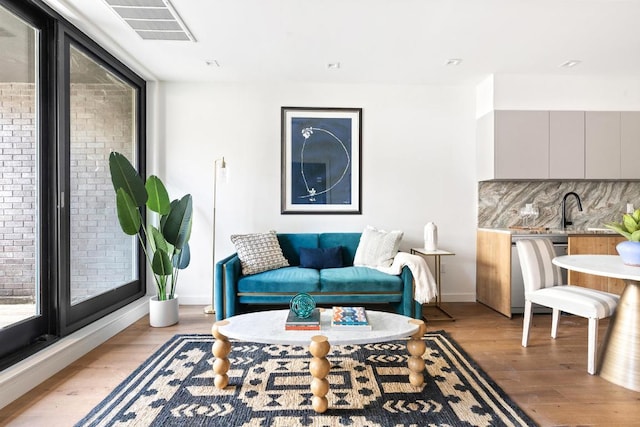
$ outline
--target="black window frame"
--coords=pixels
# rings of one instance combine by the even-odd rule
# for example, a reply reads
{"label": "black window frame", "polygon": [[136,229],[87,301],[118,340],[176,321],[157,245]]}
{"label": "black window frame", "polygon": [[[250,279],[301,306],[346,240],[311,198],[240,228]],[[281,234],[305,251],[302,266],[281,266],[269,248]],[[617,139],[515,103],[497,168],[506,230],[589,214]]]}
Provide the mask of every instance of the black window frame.
{"label": "black window frame", "polygon": [[50,77],[50,66],[53,62],[50,56],[54,29],[50,17],[39,8],[28,2],[0,0],[1,6],[21,19],[39,30],[38,46],[38,68],[36,77],[39,90],[39,102],[37,106],[39,118],[37,146],[40,154],[37,167],[40,180],[38,188],[38,197],[41,202],[39,207],[41,212],[38,227],[38,236],[40,240],[39,269],[37,288],[44,303],[40,307],[41,311],[39,316],[18,323],[0,331],[1,350],[0,355],[0,369],[3,369],[42,349],[54,341],[58,333],[56,318],[57,314],[55,302],[57,298],[55,286],[50,286],[56,260],[53,249],[54,236],[50,233],[50,225],[55,223],[56,215],[48,185],[42,185],[45,179],[50,185],[54,182],[51,170],[51,146],[46,136],[55,132],[55,117],[45,114],[51,109],[55,91],[53,81]]}
{"label": "black window frame", "polygon": [[135,108],[136,132],[136,167],[142,176],[146,176],[146,81],[41,0],[0,0],[0,5],[40,30],[38,82],[39,86],[39,138],[37,142],[39,151],[39,191],[41,213],[39,227],[40,259],[39,292],[43,303],[41,316],[18,323],[0,332],[0,371],[37,352],[56,341],[146,295],[146,266],[143,249],[138,245],[138,278],[111,291],[71,306],[70,299],[69,269],[70,263],[69,214],[65,207],[69,207],[69,115],[70,97],[69,74],[69,48],[71,44],[136,89],[137,96]]}
{"label": "black window frame", "polygon": [[[137,96],[135,108],[136,128],[136,158],[139,164],[135,165],[141,176],[145,176],[146,142],[146,82],[91,39],[73,27],[62,22],[57,22],[56,29],[57,52],[61,53],[61,58],[57,61],[58,107],[58,157],[65,160],[59,162],[58,182],[61,188],[58,194],[64,193],[64,207],[70,207],[69,175],[70,117],[70,49],[71,45],[135,88]],[[61,335],[66,335],[130,303],[146,294],[146,267],[143,249],[138,245],[138,279],[105,293],[74,305],[70,305],[70,285],[69,262],[62,262],[60,274],[59,303]],[[59,253],[69,259],[70,255],[70,243],[68,238],[70,230],[69,215],[66,211],[60,219],[60,241]]]}

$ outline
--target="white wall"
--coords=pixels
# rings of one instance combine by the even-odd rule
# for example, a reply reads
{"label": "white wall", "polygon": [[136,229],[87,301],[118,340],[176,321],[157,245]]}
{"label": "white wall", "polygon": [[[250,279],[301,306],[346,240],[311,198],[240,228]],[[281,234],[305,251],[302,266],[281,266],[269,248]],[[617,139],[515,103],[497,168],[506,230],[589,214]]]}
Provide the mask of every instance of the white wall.
{"label": "white wall", "polygon": [[[212,277],[212,238],[213,160],[224,155],[229,168],[228,183],[219,186],[217,212],[216,261],[235,251],[229,239],[231,234],[274,230],[286,232],[360,231],[368,224],[382,228],[403,230],[405,234],[401,250],[422,245],[424,223],[432,220],[438,225],[440,247],[455,252],[456,256],[444,259],[443,296],[444,301],[475,301],[475,238],[477,203],[477,188],[475,168],[475,87],[375,86],[367,85],[265,84],[161,83],[151,88],[157,108],[150,124],[153,132],[149,139],[150,173],[156,173],[164,179],[173,198],[190,191],[194,197],[195,217],[192,238],[192,264],[180,274],[179,294],[182,304],[205,304],[210,301]],[[280,215],[280,110],[282,106],[331,107],[359,107],[363,108],[362,165],[362,215]]]}
{"label": "white wall", "polygon": [[476,107],[475,116],[477,119],[494,110],[494,81],[495,77],[493,74],[478,83],[476,87]]}
{"label": "white wall", "polygon": [[577,76],[513,75],[494,75],[493,80],[493,97],[494,109],[499,110],[511,109],[516,110],[576,110],[599,111],[640,111],[640,78],[619,76],[617,77]]}

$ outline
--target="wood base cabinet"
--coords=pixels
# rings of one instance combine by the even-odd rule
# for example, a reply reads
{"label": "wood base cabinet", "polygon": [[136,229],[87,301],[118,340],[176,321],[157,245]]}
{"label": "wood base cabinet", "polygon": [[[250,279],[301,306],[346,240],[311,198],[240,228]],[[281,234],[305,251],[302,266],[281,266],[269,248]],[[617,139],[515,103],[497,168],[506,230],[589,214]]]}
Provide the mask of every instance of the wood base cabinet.
{"label": "wood base cabinet", "polygon": [[481,303],[511,318],[511,234],[478,230],[477,235],[476,270],[476,300]]}
{"label": "wood base cabinet", "polygon": [[[622,236],[600,235],[570,235],[568,239],[568,252],[570,255],[583,254],[596,254],[617,255],[616,245],[620,242],[626,239]],[[572,271],[568,271],[568,283],[574,285],[600,290],[620,295],[625,287],[624,280],[610,278]]]}

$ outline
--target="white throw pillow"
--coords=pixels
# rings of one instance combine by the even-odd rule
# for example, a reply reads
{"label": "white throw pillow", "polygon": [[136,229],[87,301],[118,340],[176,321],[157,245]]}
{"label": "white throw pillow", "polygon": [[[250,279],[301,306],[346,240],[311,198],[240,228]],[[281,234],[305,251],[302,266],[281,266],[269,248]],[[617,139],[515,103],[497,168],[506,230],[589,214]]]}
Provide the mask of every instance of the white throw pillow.
{"label": "white throw pillow", "polygon": [[267,233],[261,233],[241,235],[232,235],[230,240],[234,243],[242,268],[242,274],[247,275],[256,274],[265,271],[290,266],[287,260],[284,256],[278,240],[275,231],[271,231]]}
{"label": "white throw pillow", "polygon": [[392,265],[393,260],[399,249],[400,242],[403,236],[403,232],[398,230],[390,231],[379,230],[371,226],[367,226],[361,236],[354,258],[354,266],[381,267],[388,267]]}

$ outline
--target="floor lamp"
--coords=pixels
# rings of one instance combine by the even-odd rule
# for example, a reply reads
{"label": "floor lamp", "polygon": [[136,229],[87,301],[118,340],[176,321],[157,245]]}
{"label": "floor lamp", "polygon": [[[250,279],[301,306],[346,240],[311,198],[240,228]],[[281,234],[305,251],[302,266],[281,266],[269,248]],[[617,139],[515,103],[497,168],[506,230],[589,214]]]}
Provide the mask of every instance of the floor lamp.
{"label": "floor lamp", "polygon": [[215,284],[215,266],[216,262],[215,259],[216,237],[216,216],[217,194],[217,186],[218,182],[225,183],[227,175],[227,169],[224,157],[214,160],[213,189],[213,207],[212,230],[212,255],[213,273],[212,278],[211,301],[211,305],[206,306],[203,311],[207,314],[211,314],[215,313],[214,304],[214,292],[213,292]]}

